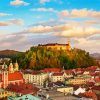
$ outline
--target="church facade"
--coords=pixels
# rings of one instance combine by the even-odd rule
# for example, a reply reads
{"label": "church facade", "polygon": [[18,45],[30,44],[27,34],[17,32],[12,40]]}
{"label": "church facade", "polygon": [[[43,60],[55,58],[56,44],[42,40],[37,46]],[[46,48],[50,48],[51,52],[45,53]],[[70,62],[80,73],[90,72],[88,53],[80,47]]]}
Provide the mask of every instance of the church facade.
{"label": "church facade", "polygon": [[0,88],[5,88],[10,84],[19,84],[24,82],[23,75],[19,70],[19,66],[17,62],[14,64],[11,62],[8,67],[5,63],[2,65],[2,67],[0,71]]}

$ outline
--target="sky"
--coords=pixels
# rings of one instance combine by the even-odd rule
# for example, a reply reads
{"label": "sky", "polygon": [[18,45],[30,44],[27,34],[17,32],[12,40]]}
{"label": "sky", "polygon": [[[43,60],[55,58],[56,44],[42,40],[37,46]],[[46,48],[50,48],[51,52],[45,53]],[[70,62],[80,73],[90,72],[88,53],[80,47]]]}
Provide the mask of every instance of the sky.
{"label": "sky", "polygon": [[40,44],[53,43],[66,43],[69,39],[73,48],[79,48],[87,51],[91,53],[100,53],[100,0],[0,0],[0,50],[10,49],[23,51],[28,50],[31,46]]}

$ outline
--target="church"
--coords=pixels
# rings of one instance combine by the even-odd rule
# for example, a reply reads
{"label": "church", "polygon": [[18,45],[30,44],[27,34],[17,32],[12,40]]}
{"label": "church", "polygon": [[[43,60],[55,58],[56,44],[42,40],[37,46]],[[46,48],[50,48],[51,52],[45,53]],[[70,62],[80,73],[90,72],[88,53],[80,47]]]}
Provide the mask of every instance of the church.
{"label": "church", "polygon": [[23,75],[19,70],[19,66],[17,62],[16,60],[16,63],[13,64],[11,61],[8,67],[5,63],[2,65],[2,67],[0,71],[0,88],[8,88],[6,87],[10,84],[17,84],[24,83]]}

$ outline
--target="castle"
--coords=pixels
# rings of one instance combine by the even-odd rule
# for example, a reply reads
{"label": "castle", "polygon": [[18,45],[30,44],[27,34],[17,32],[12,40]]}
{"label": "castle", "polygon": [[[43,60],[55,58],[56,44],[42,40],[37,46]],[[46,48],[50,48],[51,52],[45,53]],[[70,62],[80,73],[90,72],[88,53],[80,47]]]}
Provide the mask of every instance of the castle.
{"label": "castle", "polygon": [[50,49],[63,50],[70,51],[71,49],[70,41],[68,41],[67,44],[61,44],[55,43],[40,45],[42,44],[37,45],[40,47],[47,47],[45,48]]}
{"label": "castle", "polygon": [[0,75],[0,88],[5,88],[10,84],[17,84],[15,83],[19,84],[24,82],[23,76],[21,72],[19,70],[19,66],[17,62],[17,60],[15,64],[14,65],[11,61],[8,67],[5,63],[1,66]]}

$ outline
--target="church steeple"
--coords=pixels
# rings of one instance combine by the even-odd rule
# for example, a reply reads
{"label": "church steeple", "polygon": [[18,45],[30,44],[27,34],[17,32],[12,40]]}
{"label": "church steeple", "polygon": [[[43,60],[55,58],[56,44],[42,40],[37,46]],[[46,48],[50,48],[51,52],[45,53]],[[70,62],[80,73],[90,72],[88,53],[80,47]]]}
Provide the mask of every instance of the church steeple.
{"label": "church steeple", "polygon": [[4,63],[2,66],[2,69],[7,69],[7,66],[5,62]]}
{"label": "church steeple", "polygon": [[13,65],[11,60],[9,67],[9,72],[12,72],[10,73],[14,72],[14,70]]}
{"label": "church steeple", "polygon": [[14,71],[18,71],[19,70],[19,66],[17,61],[17,59],[14,67]]}

